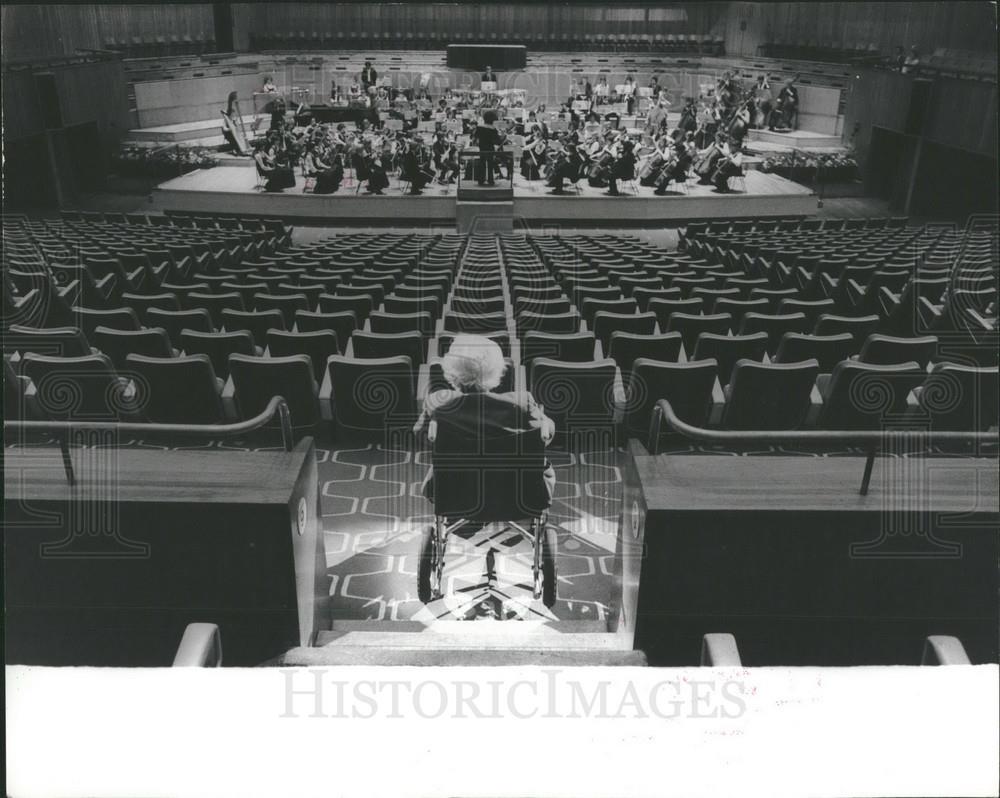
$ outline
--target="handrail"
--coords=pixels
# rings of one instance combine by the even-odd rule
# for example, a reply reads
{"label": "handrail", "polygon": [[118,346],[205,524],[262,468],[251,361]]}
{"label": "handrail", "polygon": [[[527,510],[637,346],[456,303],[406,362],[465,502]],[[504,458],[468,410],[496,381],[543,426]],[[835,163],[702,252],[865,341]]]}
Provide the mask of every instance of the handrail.
{"label": "handrail", "polygon": [[901,430],[797,430],[775,431],[743,430],[734,431],[708,429],[691,425],[677,417],[668,399],[659,399],[655,405],[650,424],[648,449],[652,455],[659,455],[659,443],[664,422],[672,430],[690,439],[718,444],[743,443],[770,445],[788,443],[834,443],[863,446],[867,451],[865,468],[859,492],[864,497],[868,492],[875,457],[883,443],[894,440],[919,440],[923,442],[971,442],[1000,443],[1000,434],[993,432],[927,431]]}
{"label": "handrail", "polygon": [[58,436],[65,470],[70,485],[75,485],[76,481],[69,449],[69,434],[74,431],[88,431],[111,430],[127,434],[152,435],[166,434],[203,436],[207,438],[234,437],[254,431],[264,426],[277,415],[279,419],[284,449],[290,452],[294,446],[294,438],[290,412],[286,400],[280,396],[274,396],[261,413],[250,419],[229,424],[168,424],[133,422],[129,423],[84,421],[4,421],[4,429],[27,432],[47,432]]}

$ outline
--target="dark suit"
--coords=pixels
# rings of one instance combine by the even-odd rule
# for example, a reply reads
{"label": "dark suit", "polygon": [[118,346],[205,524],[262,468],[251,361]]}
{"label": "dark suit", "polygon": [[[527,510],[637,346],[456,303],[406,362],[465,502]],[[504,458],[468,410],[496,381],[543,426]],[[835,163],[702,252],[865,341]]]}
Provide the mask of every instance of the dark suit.
{"label": "dark suit", "polygon": [[373,67],[363,68],[360,77],[360,82],[365,89],[377,83],[378,77],[377,71]]}
{"label": "dark suit", "polygon": [[[500,134],[496,129],[490,126],[482,125],[477,127],[475,135],[477,145],[479,150],[491,153],[496,151],[500,141]],[[477,163],[476,174],[476,180],[480,183],[494,183],[495,164],[493,158],[483,158]]]}

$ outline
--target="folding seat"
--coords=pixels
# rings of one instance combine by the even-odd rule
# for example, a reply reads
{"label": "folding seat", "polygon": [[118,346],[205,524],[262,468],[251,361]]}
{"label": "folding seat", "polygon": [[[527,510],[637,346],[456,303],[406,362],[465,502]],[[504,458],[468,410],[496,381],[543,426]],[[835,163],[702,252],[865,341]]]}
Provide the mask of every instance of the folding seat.
{"label": "folding seat", "polygon": [[794,332],[787,332],[782,336],[772,360],[778,363],[792,363],[812,358],[818,360],[821,374],[829,374],[840,361],[850,358],[857,350],[853,337],[849,332],[835,335],[813,335]]}
{"label": "folding seat", "polygon": [[675,414],[686,423],[701,427],[707,423],[712,405],[712,394],[717,375],[717,365],[714,360],[690,361],[682,363],[656,360],[648,358],[639,358],[634,361],[627,387],[626,425],[631,432],[645,436],[649,431],[653,409],[657,401],[664,398],[669,402]]}
{"label": "folding seat", "polygon": [[716,278],[707,276],[701,277],[674,276],[667,279],[668,287],[673,288],[679,288],[683,297],[688,298],[695,296],[693,292],[698,288],[712,289],[716,288]]}
{"label": "folding seat", "polygon": [[109,358],[116,369],[122,371],[128,354],[135,354],[158,358],[170,358],[177,354],[172,347],[167,333],[161,328],[149,328],[132,331],[117,330],[105,327],[97,327],[89,338],[92,345]]}
{"label": "folding seat", "polygon": [[934,336],[926,336],[910,338],[901,338],[873,333],[867,337],[857,357],[858,362],[879,365],[890,365],[909,362],[915,362],[925,369],[934,357],[938,347],[938,338]]}
{"label": "folding seat", "polygon": [[960,288],[950,289],[938,304],[924,297],[920,297],[916,308],[918,321],[917,332],[938,332],[944,334],[969,329],[969,311],[974,311],[979,315],[989,315],[984,312],[991,302],[995,302],[997,295],[995,286],[976,290],[969,290]]}
{"label": "folding seat", "polygon": [[522,361],[527,365],[536,358],[542,357],[553,360],[574,362],[591,361],[594,357],[596,339],[592,332],[578,332],[561,334],[536,331],[527,331],[521,339],[521,349]]}
{"label": "folding seat", "polygon": [[764,364],[749,360],[738,361],[732,371],[721,422],[722,428],[737,430],[783,430],[800,428],[810,407],[810,396],[819,371],[818,361],[811,359],[799,363],[777,364]]}
{"label": "folding seat", "polygon": [[295,329],[300,332],[306,332],[318,330],[332,330],[336,333],[341,353],[346,352],[347,344],[358,325],[353,312],[347,311],[329,313],[302,311],[297,311],[295,318]]}
{"label": "folding seat", "polygon": [[810,324],[814,324],[821,315],[833,313],[834,309],[834,303],[832,299],[828,299],[811,301],[787,298],[782,300],[779,304],[778,309],[778,314],[782,314],[803,313]]}
{"label": "folding seat", "polygon": [[397,295],[398,287],[395,292],[385,298],[382,308],[384,312],[396,314],[405,314],[425,312],[429,313],[433,319],[439,318],[443,304],[439,297],[432,294],[427,294],[418,297],[404,296]]}
{"label": "folding seat", "polygon": [[131,354],[126,359],[123,370],[136,377],[136,403],[143,417],[150,422],[166,424],[217,424],[226,422],[221,398],[222,382],[217,376],[209,358],[202,354],[178,357],[162,358]]}
{"label": "folding seat", "polygon": [[984,431],[997,426],[1000,409],[998,405],[998,371],[996,367],[983,368],[947,363],[940,363],[934,365],[919,389],[915,390],[920,414],[929,419],[931,431]]}
{"label": "folding seat", "polygon": [[290,329],[294,322],[296,312],[300,310],[308,311],[312,309],[305,294],[299,293],[285,295],[258,293],[254,295],[253,305],[256,313],[269,313],[273,311],[278,311],[283,319],[282,329]]}
{"label": "folding seat", "polygon": [[11,354],[18,351],[21,355],[30,352],[36,354],[57,357],[81,357],[93,354],[88,340],[81,329],[74,327],[40,328],[11,324],[4,338],[4,351]]}
{"label": "folding seat", "polygon": [[95,329],[100,326],[122,330],[139,330],[141,326],[135,312],[130,308],[118,308],[101,310],[78,307],[73,307],[72,311],[79,327],[89,339]]}
{"label": "folding seat", "polygon": [[611,334],[606,356],[614,360],[621,371],[623,380],[627,381],[635,360],[639,358],[668,362],[675,362],[679,359],[682,342],[682,336],[678,332],[655,334],[639,334],[628,332],[616,331]]}
{"label": "folding seat", "polygon": [[732,317],[728,314],[698,315],[674,312],[670,315],[665,330],[661,327],[664,332],[680,332],[682,336],[686,354],[693,353],[699,334],[706,332],[721,335],[727,334],[732,326]]}
{"label": "folding seat", "polygon": [[130,271],[126,271],[119,259],[115,257],[84,255],[83,258],[85,267],[97,281],[109,275],[114,277],[118,290],[142,291],[155,286],[152,276],[148,274],[144,268],[135,268]]}
{"label": "folding seat", "polygon": [[[278,294],[284,296],[295,294],[302,294],[306,297],[308,309],[313,309],[318,307],[319,297],[327,291],[327,286],[317,283],[302,282],[298,284],[286,283],[279,284],[278,289]],[[305,277],[302,279],[307,280],[312,278]]]}
{"label": "folding seat", "polygon": [[824,314],[819,317],[813,330],[813,335],[834,335],[846,332],[853,336],[855,344],[855,352],[859,352],[863,343],[869,335],[877,330],[881,319],[876,315],[872,315],[856,317],[847,317],[830,314]]}
{"label": "folding seat", "polygon": [[578,443],[577,434],[584,433],[590,444],[607,446],[614,438],[617,369],[613,360],[607,359],[585,362],[564,362],[541,357],[531,361],[530,392],[556,426],[557,436],[565,442]]}
{"label": "folding seat", "polygon": [[729,383],[732,369],[736,362],[742,359],[763,362],[768,340],[766,332],[759,332],[750,334],[729,336],[710,333],[700,334],[694,348],[693,360],[715,359],[718,365],[718,375],[722,386]]}
{"label": "folding seat", "polygon": [[356,331],[352,337],[352,357],[357,358],[380,359],[403,355],[409,358],[415,376],[418,369],[426,360],[427,338],[418,331],[399,333],[379,333],[363,331]]}
{"label": "folding seat", "polygon": [[903,420],[907,409],[907,398],[911,391],[923,382],[926,375],[917,363],[913,362],[891,365],[876,365],[847,360],[838,363],[830,375],[822,375],[817,384],[823,403],[816,423],[820,429],[839,430],[869,430],[882,428],[887,422]]}
{"label": "folding seat", "polygon": [[449,313],[454,313],[471,316],[505,314],[506,303],[502,295],[490,299],[482,298],[471,299],[468,295],[460,296],[453,295],[449,304]]}
{"label": "folding seat", "polygon": [[877,270],[871,275],[868,284],[863,286],[852,280],[848,280],[846,292],[852,315],[869,315],[879,313],[882,308],[880,299],[882,290],[886,289],[893,293],[900,293],[912,276],[908,268],[882,268]]}
{"label": "folding seat", "polygon": [[173,293],[142,294],[125,292],[121,298],[123,305],[132,308],[141,320],[145,321],[145,315],[147,310],[154,307],[169,310],[179,310],[180,306],[177,295]]}
{"label": "folding seat", "polygon": [[396,432],[405,436],[417,418],[415,394],[414,369],[408,357],[402,356],[375,359],[332,356],[327,363],[331,386],[331,403],[337,441],[361,440],[382,442],[392,445]]}
{"label": "folding seat", "polygon": [[771,314],[750,312],[746,314],[739,326],[739,333],[743,335],[761,332],[767,334],[767,352],[773,355],[784,335],[791,332],[798,333],[807,333],[812,327],[804,313]]}
{"label": "folding seat", "polygon": [[655,314],[661,331],[665,331],[671,317],[675,312],[689,315],[698,315],[703,311],[704,307],[703,299],[697,298],[684,299],[676,298],[665,299],[657,297],[649,300],[648,311]]}
{"label": "folding seat", "polygon": [[136,407],[128,382],[117,375],[109,359],[103,354],[92,354],[81,357],[52,357],[28,353],[20,361],[21,375],[30,379],[34,386],[36,407],[43,417],[52,420],[102,421],[125,420],[136,420]]}
{"label": "folding seat", "polygon": [[949,287],[950,277],[945,277],[928,279],[915,277],[909,281],[898,295],[884,288],[880,293],[881,305],[880,314],[882,321],[879,327],[881,332],[902,337],[916,335],[921,325],[919,319],[918,310],[921,304],[921,299],[926,298],[937,305],[943,293]]}
{"label": "folding seat", "polygon": [[487,332],[506,331],[509,327],[508,316],[504,312],[496,313],[473,314],[450,311],[444,315],[443,326],[445,331],[458,333],[459,332],[477,334]]}
{"label": "folding seat", "polygon": [[[221,284],[216,290],[220,293],[238,293],[245,308],[253,308],[254,296],[258,293],[267,293],[269,289],[267,284],[262,282],[257,282],[241,283],[229,281]],[[186,299],[182,298],[182,304],[186,304]]]}
{"label": "folding seat", "polygon": [[620,290],[625,297],[633,297],[635,289],[646,289],[652,291],[662,290],[664,287],[662,279],[657,276],[647,276],[636,274],[637,275],[623,276],[618,282],[618,286]]}
{"label": "folding seat", "polygon": [[770,307],[769,302],[762,298],[750,300],[746,300],[724,297],[715,300],[711,308],[712,314],[727,313],[732,316],[734,327],[738,328],[746,315],[759,314],[767,314]]}
{"label": "folding seat", "polygon": [[320,313],[333,313],[350,312],[354,314],[358,324],[363,324],[372,312],[375,306],[372,297],[367,294],[349,296],[324,294],[320,296],[318,308]]}
{"label": "folding seat", "polygon": [[520,296],[515,301],[514,307],[515,317],[525,313],[532,313],[538,315],[553,315],[571,313],[572,306],[567,298],[561,295],[554,298],[540,299],[542,298]]}
{"label": "folding seat", "polygon": [[615,287],[598,288],[594,287],[585,287],[577,285],[567,290],[572,302],[578,310],[582,310],[583,304],[589,299],[593,300],[614,301],[622,298],[619,290]]}
{"label": "folding seat", "polygon": [[238,311],[225,308],[222,312],[223,326],[224,331],[246,330],[250,332],[254,339],[255,345],[264,347],[268,331],[272,329],[285,330],[286,328],[284,316],[281,311],[276,309],[265,311]]}
{"label": "folding seat", "polygon": [[631,296],[636,300],[640,312],[653,311],[649,304],[654,300],[663,300],[690,301],[688,300],[682,300],[680,289],[676,288],[660,288],[654,289],[642,287],[637,287],[633,289]]}
{"label": "folding seat", "polygon": [[3,378],[4,388],[4,419],[12,421],[19,420],[37,420],[38,414],[33,393],[29,393],[30,380],[17,374],[9,358],[5,356],[3,360],[4,364],[4,374]]}
{"label": "folding seat", "polygon": [[318,385],[314,377],[312,363],[307,355],[294,355],[283,357],[255,357],[237,354],[232,354],[229,363],[236,405],[241,419],[252,418],[264,411],[273,397],[280,396],[284,398],[289,408],[293,429],[297,431],[315,430],[320,421]]}
{"label": "folding seat", "polygon": [[623,314],[600,311],[594,316],[593,329],[595,336],[601,343],[606,352],[610,344],[611,335],[616,332],[627,332],[644,335],[652,335],[656,330],[657,319],[654,313],[649,312],[642,314]]}
{"label": "folding seat", "polygon": [[369,331],[385,333],[419,332],[426,337],[430,337],[433,333],[435,328],[435,321],[428,312],[401,314],[393,314],[376,311],[369,315]]}
{"label": "folding seat", "polygon": [[772,312],[778,312],[781,302],[787,299],[795,299],[798,295],[797,289],[791,288],[783,289],[753,288],[750,294],[750,299],[757,299],[762,298],[767,299],[771,306]]}
{"label": "folding seat", "polygon": [[517,336],[522,337],[527,331],[535,331],[556,334],[568,334],[578,332],[580,327],[580,315],[574,311],[563,313],[549,313],[541,314],[527,311],[519,314],[515,320]]}
{"label": "folding seat", "polygon": [[227,309],[243,312],[245,308],[241,294],[236,291],[220,293],[198,292],[191,292],[186,295],[185,304],[190,308],[202,308],[208,312],[215,328],[223,328],[223,311]]}
{"label": "folding seat", "polygon": [[310,358],[317,382],[322,382],[327,358],[331,355],[340,353],[337,336],[332,330],[324,330],[308,332],[290,332],[282,330],[269,329],[266,336],[267,355],[271,357],[283,357],[293,355],[305,355]]}
{"label": "folding seat", "polygon": [[150,308],[146,314],[147,324],[164,329],[167,334],[174,348],[182,349],[181,338],[182,331],[187,330],[208,333],[215,331],[208,311],[201,309],[195,309],[179,311],[170,311],[157,308]]}
{"label": "folding seat", "polygon": [[180,347],[185,356],[196,355],[205,355],[211,363],[215,374],[223,380],[229,377],[229,355],[236,354],[251,356],[260,355],[263,351],[255,346],[252,335],[244,330],[229,332],[207,332],[185,329],[180,335]]}
{"label": "folding seat", "polygon": [[64,287],[75,283],[78,289],[77,302],[89,308],[101,309],[115,307],[119,302],[123,287],[119,286],[114,275],[107,275],[100,279],[95,279],[84,266],[50,263],[49,268],[57,287]]}

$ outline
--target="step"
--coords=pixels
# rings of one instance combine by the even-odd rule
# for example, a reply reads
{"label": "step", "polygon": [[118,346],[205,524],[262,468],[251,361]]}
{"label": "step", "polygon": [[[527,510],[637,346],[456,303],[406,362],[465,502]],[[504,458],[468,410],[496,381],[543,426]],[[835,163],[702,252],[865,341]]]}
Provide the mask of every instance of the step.
{"label": "step", "polygon": [[[217,136],[222,126],[222,119],[221,114],[211,119],[174,124],[133,129],[127,132],[126,139],[132,141],[151,141],[167,143],[174,142],[186,142]],[[251,119],[244,116],[243,121],[249,136]]]}
{"label": "step", "polygon": [[432,650],[378,649],[367,646],[337,646],[293,648],[275,660],[264,664],[272,666],[320,667],[324,666],[385,667],[414,666],[482,667],[487,666],[525,667],[639,667],[648,665],[642,651],[624,650],[547,650],[462,649]]}
{"label": "step", "polygon": [[504,627],[515,627],[519,633],[528,633],[549,635],[576,634],[602,634],[608,632],[607,622],[602,620],[539,620],[491,622],[485,621],[474,622],[450,620],[435,620],[428,623],[418,620],[404,621],[336,619],[331,624],[331,632],[360,632],[419,633],[433,635],[445,635],[466,634],[471,626],[485,634],[506,634]]}
{"label": "step", "polygon": [[497,626],[510,627],[520,625],[515,621],[471,621],[458,623],[470,627],[466,633],[440,634],[423,632],[333,631],[318,633],[316,647],[336,647],[423,650],[452,650],[456,649],[475,650],[594,650],[611,651],[622,650],[624,643],[622,636],[606,632],[600,633],[594,632],[553,634],[525,631],[490,629],[476,629],[481,626]]}

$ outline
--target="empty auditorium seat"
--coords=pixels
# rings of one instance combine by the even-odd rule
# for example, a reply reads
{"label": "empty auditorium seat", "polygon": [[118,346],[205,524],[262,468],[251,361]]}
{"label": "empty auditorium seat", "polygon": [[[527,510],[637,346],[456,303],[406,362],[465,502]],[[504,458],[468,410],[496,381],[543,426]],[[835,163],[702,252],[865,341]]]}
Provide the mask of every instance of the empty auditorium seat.
{"label": "empty auditorium seat", "polygon": [[525,333],[521,341],[522,360],[526,365],[538,357],[561,361],[579,362],[593,360],[596,340],[592,332],[581,332],[560,334],[535,331],[530,331]]}
{"label": "empty auditorium seat", "polygon": [[704,426],[708,420],[712,405],[712,395],[718,372],[715,360],[676,362],[660,361],[647,358],[639,358],[634,361],[627,389],[627,424],[632,433],[644,435],[649,431],[652,410],[659,399],[667,399],[679,419],[695,426]]}
{"label": "empty auditorium seat", "polygon": [[294,355],[306,355],[312,363],[314,376],[318,383],[322,382],[328,356],[341,353],[336,333],[331,330],[324,330],[305,332],[291,332],[271,328],[267,331],[265,341],[269,357],[284,357]]}
{"label": "empty auditorium seat", "polygon": [[784,333],[772,361],[779,363],[793,363],[813,358],[818,361],[821,373],[829,374],[839,362],[848,358],[857,350],[852,334],[844,332],[838,335],[814,335],[795,333]]}
{"label": "empty auditorium seat", "polygon": [[818,386],[823,402],[817,421],[818,428],[837,430],[850,429],[854,430],[877,429],[888,423],[902,421],[907,409],[907,398],[911,391],[923,382],[926,373],[914,362],[891,365],[877,365],[848,360],[838,364],[830,375],[821,377]]}
{"label": "empty auditorium seat", "polygon": [[4,350],[10,353],[18,352],[22,354],[29,352],[41,355],[60,357],[82,357],[92,353],[88,340],[82,331],[76,327],[38,328],[12,324],[4,337]]}
{"label": "empty auditorium seat", "polygon": [[230,376],[233,384],[235,401],[241,418],[246,419],[254,417],[263,411],[274,396],[282,396],[286,401],[290,411],[293,428],[297,431],[313,430],[320,421],[318,386],[314,377],[312,363],[309,357],[301,354],[282,357],[258,357],[234,354],[229,358]]}
{"label": "empty auditorium seat", "polygon": [[368,359],[333,356],[327,361],[332,391],[330,399],[335,427],[335,435],[338,442],[356,440],[383,442],[393,432],[407,429],[413,425],[417,416],[413,367],[408,357],[402,356],[374,359]]}
{"label": "empty auditorium seat", "polygon": [[679,358],[683,339],[679,332],[655,334],[640,334],[621,331],[616,331],[611,334],[606,356],[615,361],[621,371],[623,380],[627,382],[634,362],[638,357],[658,361],[676,362]]}
{"label": "empty auditorium seat", "polygon": [[164,358],[132,354],[126,358],[125,371],[140,378],[136,380],[136,403],[141,414],[149,422],[169,424],[213,424],[225,422],[221,396],[222,386],[209,358],[202,354]]}
{"label": "empty auditorium seat", "polygon": [[203,354],[209,359],[216,375],[225,380],[229,375],[229,355],[234,354],[252,356],[260,354],[250,333],[244,330],[228,332],[210,332],[188,329],[184,329],[180,334],[180,348],[185,355]]}
{"label": "empty auditorium seat", "polygon": [[721,422],[722,428],[737,430],[786,430],[799,428],[806,418],[810,405],[810,395],[819,372],[818,361],[811,359],[799,363],[777,364],[765,364],[749,360],[738,361],[733,368]]}
{"label": "empty auditorium seat", "polygon": [[358,358],[376,359],[389,358],[401,355],[409,358],[412,368],[415,370],[426,361],[427,339],[421,332],[415,331],[400,333],[384,333],[356,331],[351,338],[353,357]]}
{"label": "empty auditorium seat", "polygon": [[791,313],[771,314],[751,312],[744,316],[738,331],[743,335],[761,332],[765,333],[767,338],[767,352],[772,355],[777,349],[783,337],[789,333],[805,333],[813,326],[802,312]]}
{"label": "empty auditorium seat", "polygon": [[984,431],[998,425],[998,368],[984,368],[948,363],[940,363],[935,365],[920,387],[915,391],[921,415],[929,419],[932,431]]}
{"label": "empty auditorium seat", "polygon": [[130,308],[97,309],[78,307],[74,307],[72,310],[78,322],[78,325],[89,339],[98,326],[121,330],[139,330],[141,326],[136,313]]}
{"label": "empty auditorium seat", "polygon": [[208,311],[215,328],[220,329],[224,326],[222,312],[227,309],[241,311],[245,310],[243,298],[239,292],[231,292],[210,293],[200,292],[189,292],[186,296],[186,301],[189,306],[195,308],[203,308]]}
{"label": "empty auditorium seat", "polygon": [[682,336],[686,353],[693,353],[699,334],[706,332],[720,335],[724,335],[730,330],[732,323],[732,317],[728,314],[697,315],[675,312],[669,316],[665,332],[680,332]]}
{"label": "empty auditorium seat", "polygon": [[901,338],[871,333],[865,341],[857,358],[859,362],[884,365],[904,363],[914,361],[925,369],[935,355],[939,340],[933,336],[926,336],[911,338]]}
{"label": "empty auditorium seat", "polygon": [[616,313],[601,311],[594,316],[593,327],[595,337],[599,340],[606,351],[609,347],[612,334],[616,332],[628,332],[641,335],[651,335],[655,332],[657,322],[655,314],[650,312],[640,314]]}
{"label": "empty auditorium seat", "polygon": [[618,376],[615,362],[609,359],[575,363],[557,361],[546,358],[537,358],[532,361],[530,381],[530,392],[556,425],[557,434],[563,440],[569,441],[579,432],[590,435],[597,434],[591,441],[603,440],[607,446],[608,434],[613,433],[616,405],[622,398],[616,392]]}
{"label": "empty auditorium seat", "polygon": [[135,404],[129,382],[118,376],[109,358],[102,354],[66,358],[45,356],[28,353],[22,359],[20,365],[21,374],[30,379],[34,387],[36,405],[43,417],[54,420],[100,421],[137,420]]}
{"label": "empty auditorium seat", "polygon": [[701,361],[712,359],[716,361],[720,383],[724,386],[729,384],[732,371],[736,363],[741,360],[750,360],[762,362],[767,349],[768,335],[763,332],[733,336],[701,332],[695,345],[692,360]]}
{"label": "empty auditorium seat", "polygon": [[131,353],[156,358],[170,358],[176,354],[165,330],[156,327],[133,331],[118,330],[99,326],[89,338],[93,346],[108,357],[116,369],[120,371],[124,368],[127,356]]}
{"label": "empty auditorium seat", "polygon": [[270,329],[286,330],[285,318],[282,312],[276,309],[265,311],[239,311],[225,308],[222,312],[223,326],[226,331],[246,330],[250,332],[257,346],[264,346]]}
{"label": "empty auditorium seat", "polygon": [[180,349],[184,348],[181,341],[183,331],[188,330],[207,333],[215,331],[208,311],[201,309],[195,309],[179,311],[171,311],[158,308],[150,308],[146,314],[147,324],[164,329],[167,333],[173,346]]}
{"label": "empty auditorium seat", "polygon": [[518,337],[523,336],[530,331],[534,331],[555,334],[569,334],[578,333],[580,326],[580,316],[575,312],[552,314],[538,314],[531,312],[524,312],[516,317],[516,330]]}

